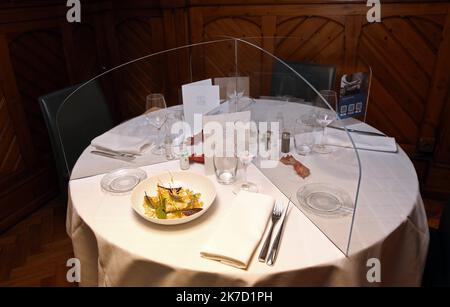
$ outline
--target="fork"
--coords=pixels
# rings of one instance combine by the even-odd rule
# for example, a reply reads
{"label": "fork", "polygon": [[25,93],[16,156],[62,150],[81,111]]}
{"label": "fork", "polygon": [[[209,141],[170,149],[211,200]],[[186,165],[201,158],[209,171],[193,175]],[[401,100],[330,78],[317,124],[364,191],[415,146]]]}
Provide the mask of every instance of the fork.
{"label": "fork", "polygon": [[271,240],[272,234],[274,227],[275,223],[280,219],[283,211],[283,206],[281,201],[277,200],[273,208],[272,217],[272,224],[269,232],[267,236],[264,244],[261,250],[258,258],[260,262],[265,262],[266,260],[267,255],[269,247]]}
{"label": "fork", "polygon": [[111,149],[96,148],[95,151],[98,151],[103,152],[109,154],[113,154],[119,156],[130,158],[136,157],[141,155],[137,153],[131,153],[118,151],[110,150]]}
{"label": "fork", "polygon": [[135,159],[135,156],[129,156],[117,154],[107,152],[103,151],[94,150],[90,153],[102,156],[111,158],[125,161],[130,162]]}

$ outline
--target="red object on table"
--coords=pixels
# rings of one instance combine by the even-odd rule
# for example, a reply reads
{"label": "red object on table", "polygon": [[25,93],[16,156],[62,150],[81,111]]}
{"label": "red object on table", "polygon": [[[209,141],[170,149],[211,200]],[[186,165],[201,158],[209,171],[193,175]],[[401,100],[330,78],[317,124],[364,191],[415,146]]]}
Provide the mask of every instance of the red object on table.
{"label": "red object on table", "polygon": [[[197,155],[193,154],[189,157],[189,161],[192,162],[204,164],[205,162],[204,154],[200,155]],[[191,144],[192,146],[201,141],[202,143],[204,139],[203,132],[202,130],[201,132],[194,136],[190,138],[191,140]],[[201,139],[200,137],[201,135]]]}
{"label": "red object on table", "polygon": [[200,155],[196,155],[192,154],[189,158],[190,163],[191,162],[194,162],[204,164],[205,162],[204,154]]}

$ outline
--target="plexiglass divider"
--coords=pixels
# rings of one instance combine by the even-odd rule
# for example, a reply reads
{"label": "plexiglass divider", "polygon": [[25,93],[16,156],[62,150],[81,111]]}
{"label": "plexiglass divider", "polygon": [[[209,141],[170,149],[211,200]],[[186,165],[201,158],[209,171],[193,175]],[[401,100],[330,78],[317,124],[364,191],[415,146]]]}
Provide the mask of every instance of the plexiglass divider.
{"label": "plexiglass divider", "polygon": [[[300,69],[304,63],[299,60],[296,67],[287,63],[295,63],[295,57],[285,50],[266,51],[261,46],[265,40],[273,40],[276,45],[295,46],[296,50],[302,49],[301,38],[290,37],[222,38],[167,50],[128,61],[84,83],[66,98],[57,115],[58,130],[63,148],[66,152],[71,150],[72,140],[66,138],[67,132],[75,126],[68,121],[77,108],[82,107],[87,116],[94,105],[105,103],[91,91],[107,92],[104,96],[115,100],[123,119],[127,120],[90,144],[86,143],[86,149],[76,164],[66,156],[67,166],[73,180],[106,173],[117,168],[142,166],[167,161],[167,156],[154,154],[151,148],[160,143],[169,135],[183,143],[191,136],[184,130],[173,136],[173,124],[184,121],[182,84],[209,80],[220,89],[220,105],[204,113],[211,115],[250,111],[253,126],[256,130],[256,149],[254,163],[271,182],[344,253],[348,253],[361,176],[361,167],[355,143],[335,110],[337,96],[335,84],[318,89],[312,84],[326,84],[328,75],[324,76],[323,67],[312,67],[307,65],[304,72]],[[100,145],[107,141],[123,155],[109,159],[92,153]],[[149,103],[148,95],[152,93],[162,93],[168,109]],[[170,75],[166,65],[178,65],[178,76]]]}

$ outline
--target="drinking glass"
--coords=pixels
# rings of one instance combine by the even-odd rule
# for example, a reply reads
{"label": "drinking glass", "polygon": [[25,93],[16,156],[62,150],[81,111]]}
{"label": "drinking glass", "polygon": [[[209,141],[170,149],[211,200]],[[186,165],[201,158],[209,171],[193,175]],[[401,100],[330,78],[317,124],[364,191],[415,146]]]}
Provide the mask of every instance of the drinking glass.
{"label": "drinking glass", "polygon": [[244,86],[241,81],[240,83],[238,78],[231,78],[228,82],[226,86],[226,92],[229,104],[229,107],[232,112],[235,112],[239,111],[239,105],[240,101],[244,94],[245,90]]}
{"label": "drinking glass", "polygon": [[331,146],[326,145],[325,138],[326,127],[333,122],[336,118],[336,114],[334,110],[330,110],[329,106],[336,108],[337,102],[337,95],[335,91],[329,90],[321,90],[320,93],[322,97],[326,100],[329,105],[328,107],[321,97],[317,95],[315,102],[316,109],[315,116],[316,122],[322,129],[322,135],[319,144],[315,144],[313,148],[314,151],[321,154],[327,154],[332,152],[333,150]]}
{"label": "drinking glass", "polygon": [[[146,99],[146,110],[147,108],[146,117],[148,123],[157,129],[157,140],[153,149],[152,153],[157,155],[161,155],[165,153],[165,149],[162,140],[161,131],[163,127],[167,120],[167,114],[166,103],[163,94],[149,94]],[[153,109],[155,111],[148,112]]]}
{"label": "drinking glass", "polygon": [[310,125],[306,123],[300,119],[296,121],[294,129],[294,145],[297,153],[301,155],[308,155],[312,151],[315,141],[315,133],[317,129],[314,125]]}
{"label": "drinking glass", "polygon": [[226,185],[230,184],[235,183],[238,164],[238,160],[236,156],[228,157],[223,157],[214,155],[213,159],[214,169],[218,183]]}
{"label": "drinking glass", "polygon": [[251,163],[254,158],[254,155],[250,153],[250,152],[246,150],[238,155],[239,159],[243,166],[243,175],[242,182],[238,183],[235,187],[233,191],[236,195],[239,191],[243,190],[256,193],[258,190],[258,188],[256,184],[249,181],[248,182],[247,175],[247,171],[248,167]]}

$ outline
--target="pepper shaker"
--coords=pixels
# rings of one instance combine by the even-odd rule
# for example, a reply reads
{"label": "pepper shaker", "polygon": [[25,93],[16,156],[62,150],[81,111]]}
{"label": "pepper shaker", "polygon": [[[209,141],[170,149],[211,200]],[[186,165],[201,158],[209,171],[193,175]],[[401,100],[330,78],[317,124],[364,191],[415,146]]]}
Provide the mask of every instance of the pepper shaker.
{"label": "pepper shaker", "polygon": [[269,150],[271,147],[271,139],[272,133],[271,131],[267,131],[266,136],[266,150]]}
{"label": "pepper shaker", "polygon": [[284,153],[289,153],[290,151],[290,133],[288,132],[283,132],[282,135],[282,142],[281,151]]}

